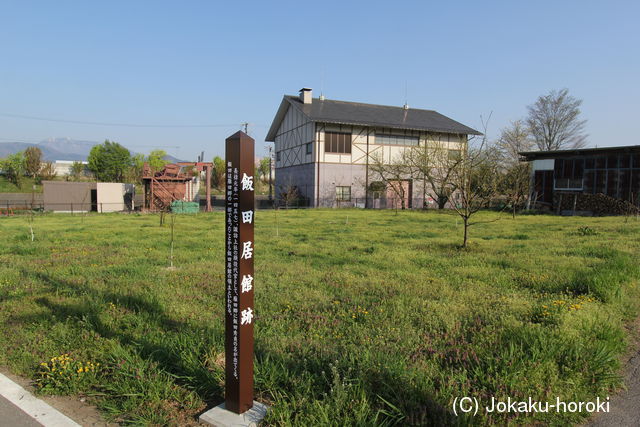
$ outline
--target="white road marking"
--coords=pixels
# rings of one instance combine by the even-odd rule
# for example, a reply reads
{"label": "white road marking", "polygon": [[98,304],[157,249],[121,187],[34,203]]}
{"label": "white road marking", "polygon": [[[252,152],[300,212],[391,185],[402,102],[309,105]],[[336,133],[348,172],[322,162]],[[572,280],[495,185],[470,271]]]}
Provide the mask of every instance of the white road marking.
{"label": "white road marking", "polygon": [[81,427],[81,426],[43,401],[37,398],[2,374],[0,374],[0,395],[24,412],[30,417],[39,423],[46,427]]}

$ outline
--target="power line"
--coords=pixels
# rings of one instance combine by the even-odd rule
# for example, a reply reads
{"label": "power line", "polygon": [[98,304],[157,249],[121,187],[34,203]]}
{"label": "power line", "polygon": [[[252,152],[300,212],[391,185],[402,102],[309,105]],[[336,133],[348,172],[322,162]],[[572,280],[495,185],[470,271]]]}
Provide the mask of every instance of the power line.
{"label": "power line", "polygon": [[127,146],[138,147],[157,148],[181,148],[181,146],[177,146],[159,145],[149,145],[131,144],[127,144]]}
{"label": "power line", "polygon": [[122,123],[99,122],[89,121],[74,120],[56,119],[32,116],[20,115],[16,114],[0,113],[0,116],[12,118],[52,122],[86,125],[117,127],[153,128],[205,128],[228,127],[235,127],[239,124],[190,124],[186,125],[170,124],[144,124]]}
{"label": "power line", "polygon": [[43,138],[39,140],[34,140],[36,139],[30,140],[18,138],[0,138],[0,141],[3,141],[15,143],[38,143],[45,139],[47,138]]}

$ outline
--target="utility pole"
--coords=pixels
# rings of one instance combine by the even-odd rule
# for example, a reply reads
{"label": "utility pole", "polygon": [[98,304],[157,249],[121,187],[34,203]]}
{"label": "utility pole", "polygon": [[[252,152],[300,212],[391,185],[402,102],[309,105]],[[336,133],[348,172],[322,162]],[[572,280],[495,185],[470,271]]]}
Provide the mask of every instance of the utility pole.
{"label": "utility pole", "polygon": [[271,202],[273,201],[272,188],[272,146],[270,145],[268,146],[269,156],[269,201]]}

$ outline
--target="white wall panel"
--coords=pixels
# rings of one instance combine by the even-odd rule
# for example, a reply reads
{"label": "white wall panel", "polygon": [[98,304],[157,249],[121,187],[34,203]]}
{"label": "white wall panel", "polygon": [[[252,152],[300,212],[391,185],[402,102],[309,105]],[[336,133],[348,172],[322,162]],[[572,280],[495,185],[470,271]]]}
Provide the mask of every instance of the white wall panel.
{"label": "white wall panel", "polygon": [[309,121],[299,110],[294,107],[290,106],[282,121],[275,138],[275,150],[280,159],[275,161],[277,168],[299,165],[313,160],[312,156],[306,154],[306,143],[313,141],[314,131],[314,123]]}

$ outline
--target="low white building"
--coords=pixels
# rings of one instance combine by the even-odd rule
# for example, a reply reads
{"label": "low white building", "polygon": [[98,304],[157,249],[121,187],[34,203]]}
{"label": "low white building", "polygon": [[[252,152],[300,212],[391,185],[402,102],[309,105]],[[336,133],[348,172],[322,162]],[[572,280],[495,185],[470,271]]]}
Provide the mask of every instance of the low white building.
{"label": "low white building", "polygon": [[43,194],[44,210],[58,212],[116,212],[134,210],[134,202],[135,188],[134,184],[89,182],[43,181]]}
{"label": "low white building", "polygon": [[56,160],[51,162],[53,166],[56,176],[64,177],[65,176],[70,176],[72,173],[72,168],[73,164],[77,162],[83,165],[84,167],[82,175],[85,176],[90,176],[90,172],[88,168],[88,161],[60,160]]}

